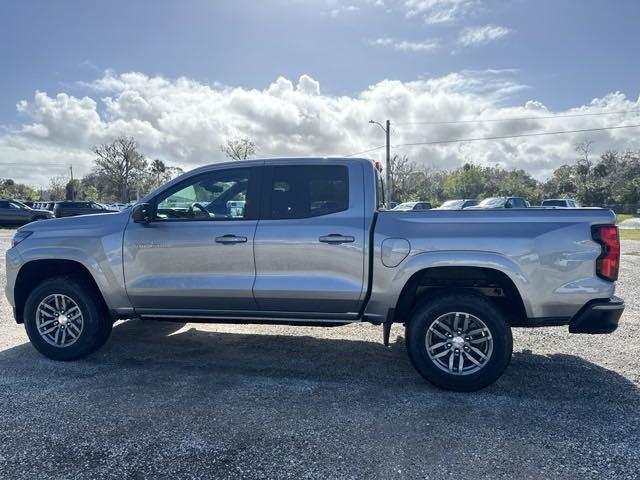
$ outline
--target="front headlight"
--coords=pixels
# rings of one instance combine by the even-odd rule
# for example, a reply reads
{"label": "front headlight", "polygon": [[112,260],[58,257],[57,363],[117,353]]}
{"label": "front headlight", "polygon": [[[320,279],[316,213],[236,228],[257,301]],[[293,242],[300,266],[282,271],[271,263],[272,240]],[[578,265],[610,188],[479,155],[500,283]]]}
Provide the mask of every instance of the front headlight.
{"label": "front headlight", "polygon": [[28,231],[18,230],[14,235],[12,239],[12,247],[16,246],[31,235],[33,233],[32,231]]}

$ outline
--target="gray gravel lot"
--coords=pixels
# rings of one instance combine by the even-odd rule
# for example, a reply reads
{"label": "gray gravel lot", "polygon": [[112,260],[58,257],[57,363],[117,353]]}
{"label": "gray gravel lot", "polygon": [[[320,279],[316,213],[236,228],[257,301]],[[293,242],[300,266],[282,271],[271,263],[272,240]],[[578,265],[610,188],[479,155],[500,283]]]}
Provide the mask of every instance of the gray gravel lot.
{"label": "gray gravel lot", "polygon": [[[133,321],[117,323],[108,345],[86,360],[61,364],[43,358],[29,345],[23,326],[15,324],[3,294],[0,303],[0,478],[323,478],[604,478],[640,478],[640,242],[625,241],[619,294],[628,304],[618,332],[603,336],[569,335],[563,327],[515,331],[513,362],[498,383],[478,393],[443,392],[424,382],[409,364],[403,342],[403,328],[394,326],[391,348],[381,346],[381,328],[362,324],[334,328],[204,325]],[[0,229],[0,287],[4,289],[4,253],[13,232]]]}

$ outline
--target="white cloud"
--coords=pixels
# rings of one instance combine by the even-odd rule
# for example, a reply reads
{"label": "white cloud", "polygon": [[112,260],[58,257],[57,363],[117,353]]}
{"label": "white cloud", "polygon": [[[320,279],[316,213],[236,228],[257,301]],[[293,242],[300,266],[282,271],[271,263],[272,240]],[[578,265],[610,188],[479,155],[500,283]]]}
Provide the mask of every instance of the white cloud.
{"label": "white cloud", "polygon": [[485,26],[470,27],[463,30],[459,36],[458,43],[464,46],[484,45],[501,38],[513,32],[511,29],[502,26],[488,25],[484,25]]}
{"label": "white cloud", "polygon": [[[334,96],[322,92],[319,82],[305,74],[295,82],[281,77],[261,90],[206,84],[186,78],[170,79],[133,72],[120,74],[110,72],[84,86],[90,94],[81,98],[65,92],[53,95],[37,91],[31,99],[18,102],[18,109],[25,119],[23,125],[0,128],[0,166],[7,163],[0,176],[43,186],[51,176],[66,174],[68,164],[73,164],[75,173],[85,175],[92,166],[91,147],[120,135],[134,135],[146,155],[188,169],[225,160],[219,146],[229,136],[246,135],[254,139],[262,156],[346,155],[385,143],[381,132],[367,123],[370,119],[381,121],[390,118],[393,125],[392,141],[393,145],[448,139],[493,136],[639,123],[638,115],[589,116],[551,120],[446,124],[432,125],[424,122],[542,116],[551,114],[541,102],[533,99],[522,105],[511,106],[515,94],[526,92],[526,86],[514,81],[514,72],[509,70],[484,70],[453,73],[445,76],[413,81],[383,80],[352,96]],[[638,130],[628,129],[591,133],[415,147],[393,147],[393,153],[406,153],[416,162],[438,168],[453,168],[465,161],[527,169],[542,178],[560,165],[575,159],[573,144],[586,139],[594,139],[596,150],[638,148]],[[617,92],[558,114],[632,110],[640,110],[640,101],[632,101]],[[382,160],[384,148],[367,155]]]}
{"label": "white cloud", "polygon": [[333,17],[337,17],[344,13],[345,13],[353,12],[361,10],[359,9],[361,8],[355,5],[339,5],[329,11],[329,14]]}
{"label": "white cloud", "polygon": [[404,5],[408,17],[417,16],[421,16],[427,24],[449,23],[460,19],[472,12],[474,8],[480,4],[479,0],[405,0]]}
{"label": "white cloud", "polygon": [[438,43],[432,40],[419,42],[404,40],[399,40],[388,37],[380,37],[369,42],[371,45],[389,47],[399,51],[416,52],[429,52],[438,49]]}

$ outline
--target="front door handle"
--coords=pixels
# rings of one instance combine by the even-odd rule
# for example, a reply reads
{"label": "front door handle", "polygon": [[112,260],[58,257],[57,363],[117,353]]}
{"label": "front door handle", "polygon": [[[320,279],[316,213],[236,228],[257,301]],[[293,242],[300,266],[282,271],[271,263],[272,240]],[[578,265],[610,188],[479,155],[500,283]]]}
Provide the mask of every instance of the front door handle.
{"label": "front door handle", "polygon": [[233,234],[225,234],[227,235],[220,236],[215,238],[216,243],[227,244],[246,243],[247,241],[247,237],[239,236],[237,236]]}
{"label": "front door handle", "polygon": [[330,234],[328,235],[319,237],[319,241],[323,243],[334,244],[351,243],[355,241],[355,238],[352,236],[345,236],[338,234]]}

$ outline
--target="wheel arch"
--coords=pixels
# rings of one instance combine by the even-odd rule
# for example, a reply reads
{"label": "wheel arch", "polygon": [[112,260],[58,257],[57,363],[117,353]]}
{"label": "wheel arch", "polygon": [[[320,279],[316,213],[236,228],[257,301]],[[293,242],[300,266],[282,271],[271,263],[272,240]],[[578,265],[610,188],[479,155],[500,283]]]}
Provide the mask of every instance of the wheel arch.
{"label": "wheel arch", "polygon": [[399,294],[394,311],[394,322],[406,322],[409,318],[412,311],[418,303],[431,297],[435,298],[443,293],[450,293],[454,291],[469,292],[491,298],[505,314],[511,326],[519,325],[526,321],[527,311],[525,302],[512,278],[500,269],[483,266],[456,265],[452,266],[431,266],[420,269],[411,275]]}
{"label": "wheel arch", "polygon": [[80,262],[75,260],[61,259],[40,259],[29,261],[22,266],[19,271],[16,278],[14,289],[15,316],[17,323],[24,323],[24,306],[29,295],[35,286],[48,279],[58,276],[72,276],[82,279],[83,285],[93,290],[99,300],[106,311],[110,311],[97,283],[87,267]]}

